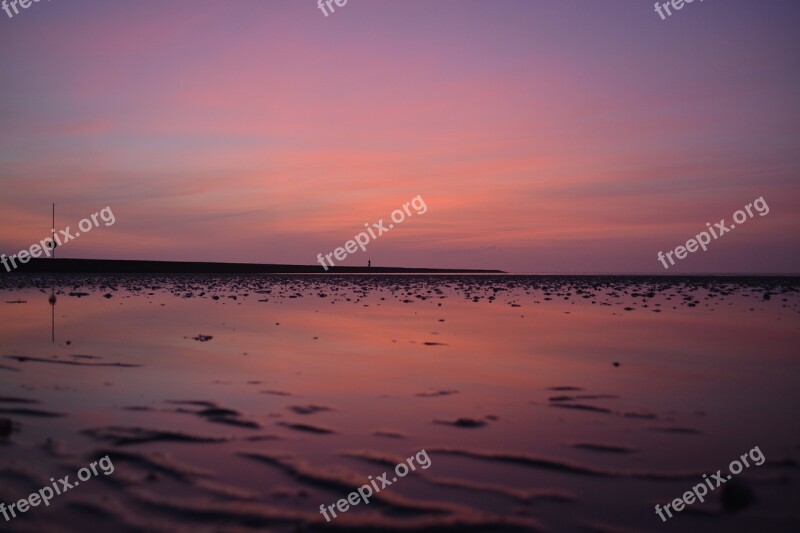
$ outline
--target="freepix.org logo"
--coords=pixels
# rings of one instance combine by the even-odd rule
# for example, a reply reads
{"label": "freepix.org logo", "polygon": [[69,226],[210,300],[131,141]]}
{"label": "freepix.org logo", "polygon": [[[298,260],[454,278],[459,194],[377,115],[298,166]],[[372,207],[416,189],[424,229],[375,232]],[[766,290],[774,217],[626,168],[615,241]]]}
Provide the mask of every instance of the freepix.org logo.
{"label": "freepix.org logo", "polygon": [[334,2],[338,7],[343,7],[346,5],[348,0],[318,0],[318,7],[327,18],[329,16],[328,9],[332,13],[336,11],[333,7]]}
{"label": "freepix.org logo", "polygon": [[[665,2],[655,2],[655,11],[661,18],[661,20],[666,20],[667,17],[671,17],[674,13],[684,8],[686,4],[690,4],[694,2],[694,0],[672,0]],[[700,0],[701,3],[704,0]],[[669,10],[671,6],[672,10]]]}
{"label": "freepix.org logo", "polygon": [[0,6],[3,10],[7,14],[9,18],[13,18],[14,15],[20,15],[20,9],[28,9],[33,3],[38,3],[42,0],[3,0]]}
{"label": "freepix.org logo", "polygon": [[77,474],[79,481],[70,482],[68,475],[57,481],[51,477],[52,488],[45,486],[39,490],[30,494],[29,496],[7,506],[4,502],[0,502],[0,512],[7,523],[17,517],[17,513],[25,513],[32,507],[36,507],[43,503],[45,507],[49,506],[51,501],[55,496],[60,495],[78,486],[82,482],[86,482],[95,477],[99,476],[97,465],[105,476],[114,474],[114,466],[109,456],[109,454],[97,461],[92,462],[88,467],[81,468]]}
{"label": "freepix.org logo", "polygon": [[38,243],[31,245],[29,249],[19,251],[18,253],[8,256],[5,254],[0,254],[0,262],[9,273],[18,267],[16,260],[23,264],[28,262],[32,258],[37,258],[44,254],[49,258],[55,249],[67,243],[83,234],[87,233],[95,227],[100,227],[98,217],[104,222],[106,227],[113,225],[115,222],[115,217],[110,207],[107,207],[91,215],[91,221],[88,217],[80,221],[78,225],[80,232],[71,232],[70,225],[56,233],[55,227],[52,230],[52,236],[44,239]]}

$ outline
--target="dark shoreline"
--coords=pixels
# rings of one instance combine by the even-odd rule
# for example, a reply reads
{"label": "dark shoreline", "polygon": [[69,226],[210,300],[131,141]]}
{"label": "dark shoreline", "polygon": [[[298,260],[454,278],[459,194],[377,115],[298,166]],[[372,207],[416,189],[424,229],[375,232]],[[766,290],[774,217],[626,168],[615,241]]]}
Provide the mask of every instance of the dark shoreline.
{"label": "dark shoreline", "polygon": [[[322,266],[310,265],[298,265],[198,262],[119,260],[80,259],[32,259],[27,264],[19,264],[11,273],[28,274],[55,273],[84,274],[249,274],[292,274],[296,273],[319,274],[493,274],[506,274],[500,270],[381,267],[330,267],[326,272]],[[6,268],[0,267],[0,272],[7,275]]]}

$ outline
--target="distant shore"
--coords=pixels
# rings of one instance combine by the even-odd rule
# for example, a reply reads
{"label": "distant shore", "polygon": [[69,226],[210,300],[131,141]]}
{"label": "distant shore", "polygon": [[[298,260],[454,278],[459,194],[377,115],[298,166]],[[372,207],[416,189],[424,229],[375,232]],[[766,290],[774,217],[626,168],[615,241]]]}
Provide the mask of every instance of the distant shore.
{"label": "distant shore", "polygon": [[[26,274],[43,273],[103,273],[136,274],[166,274],[170,273],[181,274],[262,274],[267,273],[282,274],[286,273],[341,274],[418,274],[505,274],[500,270],[462,269],[409,268],[393,267],[329,267],[327,272],[319,265],[295,265],[238,263],[156,261],[81,259],[31,259],[27,264],[21,264],[12,273]],[[7,274],[4,269],[0,267],[0,272]]]}

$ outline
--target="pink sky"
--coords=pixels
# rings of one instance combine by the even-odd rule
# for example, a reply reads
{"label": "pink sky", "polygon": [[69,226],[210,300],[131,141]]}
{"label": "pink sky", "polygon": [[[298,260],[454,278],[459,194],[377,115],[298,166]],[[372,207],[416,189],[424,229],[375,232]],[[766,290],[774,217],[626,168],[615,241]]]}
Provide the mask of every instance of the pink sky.
{"label": "pink sky", "polygon": [[313,0],[112,2],[88,0],[79,2],[40,2],[10,19],[0,11],[0,207],[5,215],[0,231],[0,251],[11,255],[48,235],[50,202],[58,204],[57,228],[71,224],[110,205],[117,223],[82,236],[59,251],[61,257],[161,259],[311,264],[372,223],[421,194],[429,211],[412,217],[347,260],[345,265],[373,265],[499,268],[514,272],[665,272],[655,255],[673,248],[762,195],[770,207],[769,216],[756,217],[678,264],[668,272],[800,272],[800,135],[800,50],[795,25],[800,9],[796,2],[695,2],[663,22],[646,1],[351,0],[326,18]]}

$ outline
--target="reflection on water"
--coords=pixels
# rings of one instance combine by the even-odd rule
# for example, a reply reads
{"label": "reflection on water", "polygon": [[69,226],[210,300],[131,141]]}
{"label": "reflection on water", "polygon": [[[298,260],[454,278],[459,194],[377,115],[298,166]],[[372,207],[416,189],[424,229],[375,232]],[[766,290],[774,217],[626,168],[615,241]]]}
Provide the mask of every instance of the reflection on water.
{"label": "reflection on water", "polygon": [[[402,530],[423,531],[647,530],[666,527],[688,531],[725,528],[736,531],[795,529],[797,525],[797,461],[800,451],[797,392],[800,311],[797,279],[691,279],[422,276],[7,276],[0,279],[0,431],[7,422],[11,435],[0,434],[0,500],[7,505],[107,454],[113,459],[115,474],[96,478],[2,525],[10,531],[190,531]],[[723,510],[723,489],[662,525],[654,510],[757,445],[768,459],[764,465],[745,470],[736,481],[757,497],[736,513]],[[319,511],[423,448],[432,463],[327,524]]]}
{"label": "reflection on water", "polygon": [[55,286],[53,286],[51,290],[51,294],[48,300],[51,308],[51,342],[55,343],[55,306],[57,302],[57,298],[55,294]]}

